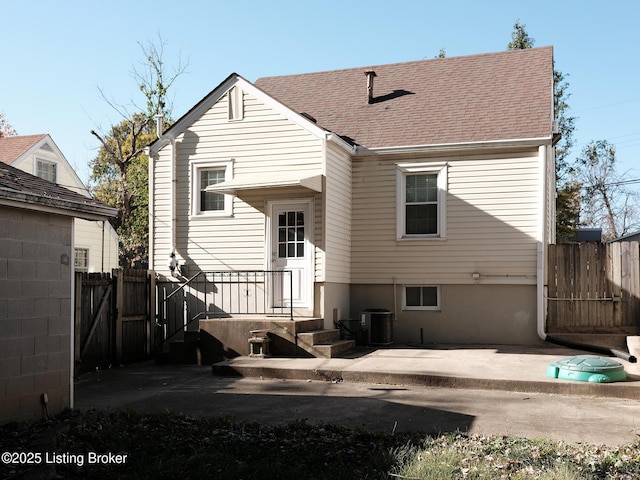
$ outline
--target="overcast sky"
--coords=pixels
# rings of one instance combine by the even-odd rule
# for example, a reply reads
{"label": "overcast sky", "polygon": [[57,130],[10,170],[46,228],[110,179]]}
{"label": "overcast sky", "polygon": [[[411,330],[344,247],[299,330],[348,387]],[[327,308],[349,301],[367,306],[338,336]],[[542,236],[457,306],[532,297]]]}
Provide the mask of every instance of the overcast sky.
{"label": "overcast sky", "polygon": [[139,44],[149,44],[161,36],[166,43],[164,57],[168,73],[176,65],[179,54],[190,63],[186,72],[178,79],[169,95],[173,102],[173,117],[178,118],[234,71],[252,82],[259,77],[368,66],[432,58],[443,48],[448,57],[506,50],[516,19],[523,23],[537,46],[553,45],[557,69],[568,75],[571,115],[577,116],[574,157],[592,140],[605,139],[616,145],[621,170],[629,170],[630,177],[640,178],[640,123],[639,58],[636,34],[640,17],[640,2],[632,0],[591,1],[495,1],[361,0],[225,1],[122,1],[23,0],[5,3],[0,10],[0,32],[3,42],[0,70],[0,111],[20,135],[48,133],[86,182],[89,162],[97,154],[98,144],[89,130],[105,129],[122,118],[101,98],[99,88],[116,103],[145,105],[131,72],[143,60]]}

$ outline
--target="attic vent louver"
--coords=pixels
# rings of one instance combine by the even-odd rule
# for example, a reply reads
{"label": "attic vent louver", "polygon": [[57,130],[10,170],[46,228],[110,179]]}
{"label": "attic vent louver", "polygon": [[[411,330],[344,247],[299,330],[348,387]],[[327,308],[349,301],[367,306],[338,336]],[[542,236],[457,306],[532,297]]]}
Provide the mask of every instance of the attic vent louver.
{"label": "attic vent louver", "polygon": [[367,103],[369,104],[373,103],[373,79],[377,76],[375,72],[376,71],[370,70],[369,71],[365,71],[365,74],[367,78]]}

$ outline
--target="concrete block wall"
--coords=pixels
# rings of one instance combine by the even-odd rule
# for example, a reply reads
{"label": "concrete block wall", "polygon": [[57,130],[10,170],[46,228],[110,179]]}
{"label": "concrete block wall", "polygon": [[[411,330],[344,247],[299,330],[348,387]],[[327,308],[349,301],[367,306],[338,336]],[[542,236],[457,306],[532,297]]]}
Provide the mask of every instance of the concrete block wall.
{"label": "concrete block wall", "polygon": [[72,217],[0,206],[0,424],[16,421],[37,420],[43,417],[42,395],[46,392],[48,399],[47,410],[51,416],[70,406],[71,332],[71,279],[73,265],[72,244]]}

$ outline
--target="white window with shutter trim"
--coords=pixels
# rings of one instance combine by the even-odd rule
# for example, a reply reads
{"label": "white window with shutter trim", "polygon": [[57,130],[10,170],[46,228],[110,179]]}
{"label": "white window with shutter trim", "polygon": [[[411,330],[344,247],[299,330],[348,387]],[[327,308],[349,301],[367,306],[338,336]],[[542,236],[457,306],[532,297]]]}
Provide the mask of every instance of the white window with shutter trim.
{"label": "white window with shutter trim", "polygon": [[447,182],[447,165],[430,163],[402,163],[397,165],[396,193],[397,197],[397,239],[444,239],[446,235],[446,204]]}
{"label": "white window with shutter trim", "polygon": [[227,194],[207,191],[207,187],[227,181],[232,178],[232,161],[217,161],[211,162],[193,163],[191,167],[192,207],[192,215],[197,216],[226,216],[231,215],[232,205],[232,196]]}

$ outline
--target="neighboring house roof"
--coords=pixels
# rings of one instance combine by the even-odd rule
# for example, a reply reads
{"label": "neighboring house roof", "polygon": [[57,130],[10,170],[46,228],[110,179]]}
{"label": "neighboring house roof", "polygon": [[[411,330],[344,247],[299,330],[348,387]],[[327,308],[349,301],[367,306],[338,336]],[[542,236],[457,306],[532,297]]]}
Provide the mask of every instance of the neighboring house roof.
{"label": "neighboring house roof", "polygon": [[22,162],[29,158],[31,154],[41,149],[53,152],[60,161],[65,164],[67,173],[73,178],[74,185],[64,185],[76,189],[89,197],[89,192],[83,181],[81,180],[76,171],[69,163],[66,158],[57,146],[49,134],[38,134],[36,135],[0,137],[0,162],[12,165],[19,168]]}
{"label": "neighboring house roof", "polygon": [[[553,109],[553,47],[544,47],[477,55],[427,60],[296,75],[260,78],[255,82],[256,86],[294,111],[312,117],[318,125],[353,143],[370,148],[443,144],[548,138],[552,137]],[[372,103],[367,102],[367,71],[375,71]]]}
{"label": "neighboring house roof", "polygon": [[613,239],[607,241],[607,243],[618,242],[622,242],[639,241],[640,239],[640,231],[635,231]]}
{"label": "neighboring house roof", "polygon": [[36,210],[40,210],[94,220],[102,220],[116,215],[117,210],[91,198],[30,174],[4,163],[0,161],[0,205],[19,207],[25,207]]}
{"label": "neighboring house roof", "polygon": [[48,136],[45,134],[37,134],[39,135],[14,136],[0,137],[0,162],[8,164],[11,164],[20,158],[24,154],[28,152],[31,148],[35,146],[43,139]]}

